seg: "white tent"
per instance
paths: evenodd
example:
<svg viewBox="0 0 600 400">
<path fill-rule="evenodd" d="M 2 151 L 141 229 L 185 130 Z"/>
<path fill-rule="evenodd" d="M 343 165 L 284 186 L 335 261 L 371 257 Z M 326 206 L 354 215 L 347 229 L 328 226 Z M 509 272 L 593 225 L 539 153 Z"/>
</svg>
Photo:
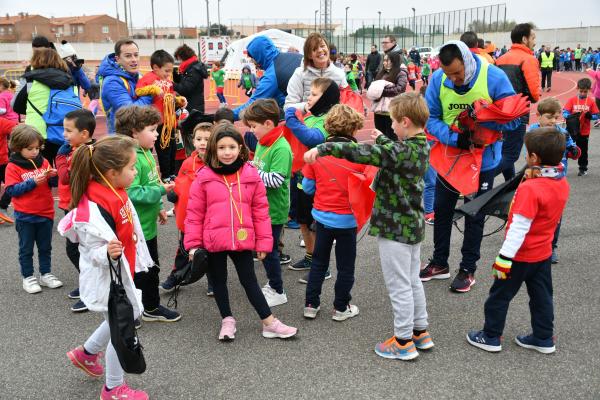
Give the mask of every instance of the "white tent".
<svg viewBox="0 0 600 400">
<path fill-rule="evenodd" d="M 277 29 L 269 29 L 231 43 L 227 49 L 226 57 L 224 63 L 224 68 L 228 77 L 238 77 L 242 69 L 245 65 L 250 65 L 254 73 L 254 66 L 247 54 L 247 46 L 256 36 L 266 36 L 270 38 L 281 52 L 287 52 L 290 47 L 297 49 L 302 54 L 305 39 L 301 37 L 287 33 Z"/>
</svg>

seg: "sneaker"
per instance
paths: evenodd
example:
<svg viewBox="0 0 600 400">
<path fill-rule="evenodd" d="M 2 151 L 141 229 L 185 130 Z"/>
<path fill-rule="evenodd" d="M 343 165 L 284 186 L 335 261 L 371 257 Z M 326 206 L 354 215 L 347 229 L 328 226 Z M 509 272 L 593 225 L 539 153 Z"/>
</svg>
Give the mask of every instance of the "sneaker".
<svg viewBox="0 0 600 400">
<path fill-rule="evenodd" d="M 68 298 L 71 299 L 79 299 L 80 297 L 80 295 L 79 288 L 77 288 L 68 293 Z"/>
<path fill-rule="evenodd" d="M 552 249 L 551 262 L 553 264 L 557 264 L 559 261 L 558 255 L 557 253 L 557 249 L 555 248 Z"/>
<path fill-rule="evenodd" d="M 471 287 L 475 284 L 474 274 L 473 274 L 461 269 L 456 276 L 450 286 L 451 290 L 456 292 L 463 293 L 470 291 Z"/>
<path fill-rule="evenodd" d="M 515 338 L 515 342 L 521 347 L 529 349 L 533 349 L 541 353 L 545 354 L 549 354 L 555 352 L 556 350 L 553 338 L 549 338 L 545 340 L 538 339 L 532 335 L 520 335 Z"/>
<path fill-rule="evenodd" d="M 300 225 L 294 220 L 289 220 L 286 225 L 287 228 L 292 229 L 299 229 L 300 227 Z"/>
<path fill-rule="evenodd" d="M 134 326 L 135 330 L 137 330 L 141 328 L 142 324 L 141 320 L 138 318 L 137 317 L 134 321 Z"/>
<path fill-rule="evenodd" d="M 304 248 L 306 247 L 305 243 L 306 242 L 302 239 L 300 243 L 300 247 Z"/>
<path fill-rule="evenodd" d="M 439 265 L 433 264 L 430 259 L 430 262 L 426 265 L 424 269 L 421 270 L 419 275 L 422 282 L 427 282 L 433 279 L 446 279 L 450 278 L 449 267 L 444 267 Z"/>
<path fill-rule="evenodd" d="M 344 321 L 350 318 L 354 317 L 359 314 L 359 310 L 357 306 L 349 304 L 346 310 L 342 312 L 334 309 L 333 316 L 332 314 L 332 319 L 336 321 Z"/>
<path fill-rule="evenodd" d="M 434 225 L 435 214 L 436 213 L 433 212 L 425 214 L 425 223 L 429 225 Z"/>
<path fill-rule="evenodd" d="M 262 292 L 266 300 L 269 307 L 273 307 L 287 303 L 288 299 L 286 293 L 284 292 L 280 294 L 276 290 L 272 288 L 267 284 L 262 288 Z"/>
<path fill-rule="evenodd" d="M 5 212 L 0 212 L 0 221 L 2 221 L 2 223 L 6 222 L 12 224 L 14 223 L 14 219 L 7 215 L 6 210 L 2 210 Z"/>
<path fill-rule="evenodd" d="M 159 285 L 159 287 L 163 292 L 168 293 L 172 292 L 175 289 L 176 283 L 174 275 L 171 273 L 166 279 L 166 280 Z"/>
<path fill-rule="evenodd" d="M 27 292 L 31 294 L 33 294 L 38 293 L 42 291 L 42 289 L 37 280 L 35 276 L 29 276 L 31 277 L 24 278 L 23 281 L 23 289 Z"/>
<path fill-rule="evenodd" d="M 208 285 L 207 288 L 207 290 L 206 295 L 210 297 L 213 297 L 214 296 L 214 292 L 212 286 Z"/>
<path fill-rule="evenodd" d="M 231 341 L 235 339 L 236 327 L 236 321 L 232 316 L 224 318 L 222 321 L 221 328 L 219 335 L 219 340 L 224 341 Z"/>
<path fill-rule="evenodd" d="M 41 275 L 39 279 L 39 283 L 41 286 L 45 286 L 52 289 L 59 288 L 63 286 L 63 283 L 59 280 L 52 274 L 51 273 L 47 273 L 42 275 Z"/>
<path fill-rule="evenodd" d="M 67 352 L 67 356 L 75 367 L 79 368 L 83 371 L 90 376 L 95 377 L 101 377 L 104 373 L 104 369 L 100 362 L 100 357 L 101 353 L 93 355 L 89 355 L 85 353 L 83 346 L 79 346 Z"/>
<path fill-rule="evenodd" d="M 397 341 L 395 336 L 392 336 L 391 338 L 383 342 L 377 344 L 374 349 L 376 354 L 384 358 L 393 359 L 397 359 L 405 361 L 411 360 L 415 358 L 419 355 L 414 343 L 412 340 L 404 345 L 402 345 Z"/>
<path fill-rule="evenodd" d="M 279 338 L 284 339 L 292 337 L 296 335 L 298 330 L 297 328 L 285 325 L 279 320 L 276 317 L 271 324 L 267 326 L 263 324 L 262 336 L 266 338 Z"/>
<path fill-rule="evenodd" d="M 173 217 L 175 215 L 174 211 L 174 207 L 172 208 L 166 212 L 167 217 Z"/>
<path fill-rule="evenodd" d="M 291 256 L 280 252 L 280 257 L 279 255 L 280 261 L 280 265 L 282 265 L 289 264 L 291 261 Z"/>
<path fill-rule="evenodd" d="M 299 271 L 310 270 L 311 266 L 311 262 L 306 256 L 294 264 L 288 265 L 289 270 Z"/>
<path fill-rule="evenodd" d="M 480 331 L 475 331 L 469 332 L 466 336 L 468 343 L 474 346 L 489 352 L 499 352 L 502 350 L 501 341 L 501 337 L 493 337 L 489 336 L 482 330 Z"/>
<path fill-rule="evenodd" d="M 161 305 L 159 305 L 155 310 L 149 311 L 144 309 L 142 316 L 142 320 L 149 322 L 175 322 L 181 320 L 181 315 L 177 312 L 169 309 Z"/>
<path fill-rule="evenodd" d="M 302 278 L 299 278 L 299 283 L 306 284 L 308 283 L 309 273 L 311 272 L 307 272 Z M 331 270 L 327 270 L 325 276 L 325 280 L 331 279 L 332 275 L 330 271 Z"/>
<path fill-rule="evenodd" d="M 578 176 L 583 176 L 587 175 L 587 171 L 580 170 L 578 173 Z"/>
<path fill-rule="evenodd" d="M 435 346 L 428 331 L 424 331 L 426 332 L 422 332 L 419 336 L 413 334 L 412 339 L 415 345 L 418 350 L 426 350 L 430 349 Z"/>
<path fill-rule="evenodd" d="M 315 319 L 317 315 L 320 310 L 320 306 L 316 307 L 318 308 L 313 308 L 310 304 L 308 306 L 304 307 L 304 311 L 303 314 L 305 318 L 310 319 Z"/>
<path fill-rule="evenodd" d="M 256 251 L 252 251 L 253 257 L 253 261 L 256 262 L 261 261 L 258 258 L 257 253 Z"/>
<path fill-rule="evenodd" d="M 76 313 L 88 311 L 88 308 L 82 300 L 78 300 L 78 301 L 70 307 L 71 311 Z"/>
<path fill-rule="evenodd" d="M 114 388 L 110 390 L 104 385 L 101 394 L 100 400 L 120 400 L 124 399 L 129 400 L 148 400 L 149 398 L 147 393 L 143 391 L 139 390 L 135 390 L 128 387 L 126 383 L 123 384 Z"/>
</svg>

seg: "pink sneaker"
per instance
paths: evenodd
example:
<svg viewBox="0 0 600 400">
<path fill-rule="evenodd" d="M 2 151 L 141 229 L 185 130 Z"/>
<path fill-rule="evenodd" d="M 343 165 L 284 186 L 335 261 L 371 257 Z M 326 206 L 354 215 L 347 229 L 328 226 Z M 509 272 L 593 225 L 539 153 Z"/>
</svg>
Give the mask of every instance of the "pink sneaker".
<svg viewBox="0 0 600 400">
<path fill-rule="evenodd" d="M 78 346 L 76 349 L 70 350 L 67 354 L 68 357 L 74 365 L 82 370 L 87 374 L 93 377 L 101 377 L 104 373 L 104 369 L 100 362 L 100 357 L 102 353 L 100 353 L 93 355 L 87 355 L 84 351 L 83 346 Z"/>
<path fill-rule="evenodd" d="M 124 383 L 121 385 L 116 387 L 109 391 L 107 389 L 104 385 L 101 394 L 101 400 L 118 400 L 122 399 L 133 400 L 148 400 L 149 398 L 146 392 L 139 390 L 135 390 L 128 387 L 126 383 Z"/>
<path fill-rule="evenodd" d="M 221 328 L 219 336 L 219 340 L 224 341 L 230 341 L 234 340 L 236 331 L 236 322 L 234 318 L 230 316 L 223 319 Z"/>
<path fill-rule="evenodd" d="M 264 324 L 262 333 L 263 337 L 268 338 L 280 338 L 282 339 L 289 338 L 296 335 L 298 330 L 297 328 L 288 326 L 284 324 L 278 319 L 274 319 L 271 325 L 265 326 Z"/>
</svg>

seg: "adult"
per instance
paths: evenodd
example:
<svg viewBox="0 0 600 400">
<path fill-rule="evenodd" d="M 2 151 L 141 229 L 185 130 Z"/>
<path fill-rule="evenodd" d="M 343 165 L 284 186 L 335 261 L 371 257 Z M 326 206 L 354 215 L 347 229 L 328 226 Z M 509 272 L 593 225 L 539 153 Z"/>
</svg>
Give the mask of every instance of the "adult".
<svg viewBox="0 0 600 400">
<path fill-rule="evenodd" d="M 382 43 L 382 48 L 384 52 L 384 54 L 387 54 L 395 52 L 402 53 L 402 49 L 397 43 L 395 36 L 391 35 L 386 35 L 383 39 L 381 45 Z"/>
<path fill-rule="evenodd" d="M 576 49 L 574 49 L 575 71 L 581 71 L 581 67 L 582 51 L 583 51 L 580 44 L 578 44 Z"/>
<path fill-rule="evenodd" d="M 368 88 L 375 77 L 382 63 L 382 57 L 378 50 L 376 45 L 374 43 L 371 47 L 371 51 L 367 57 L 366 65 L 365 70 L 366 68 L 366 83 L 365 88 L 368 89 Z"/>
<path fill-rule="evenodd" d="M 503 46 L 501 50 L 501 56 L 503 55 L 508 51 L 506 45 L 503 45 Z"/>
<path fill-rule="evenodd" d="M 376 77 L 376 81 L 382 80 L 392 83 L 383 88 L 381 101 L 384 98 L 392 98 L 397 96 L 406 91 L 408 76 L 406 68 L 401 62 L 401 56 L 399 52 L 390 52 L 384 55 L 383 63 L 383 67 Z M 375 128 L 382 132 L 384 135 L 393 140 L 399 140 L 392 127 L 392 122 L 389 111 L 385 109 L 374 113 L 374 120 Z"/>
<path fill-rule="evenodd" d="M 561 54 L 559 46 L 557 46 L 553 49 L 554 55 L 554 59 L 553 66 L 554 71 L 559 72 L 561 68 L 560 67 L 560 58 Z"/>
<path fill-rule="evenodd" d="M 547 92 L 550 92 L 552 83 L 552 73 L 554 65 L 554 53 L 549 47 L 543 46 L 538 57 L 539 62 L 541 71 L 541 85 L 542 91 L 547 87 Z M 565 68 L 570 71 L 570 67 L 567 67 L 567 63 L 565 63 Z M 570 61 L 567 62 L 570 64 Z"/>
<path fill-rule="evenodd" d="M 476 33 L 472 31 L 468 31 L 463 33 L 460 37 L 460 41 L 466 44 L 470 51 L 482 59 L 489 63 L 494 64 L 493 58 L 488 54 L 483 51 L 483 47 L 481 46 L 483 43 L 483 39 L 479 39 Z"/>
<path fill-rule="evenodd" d="M 412 61 L 416 66 L 420 66 L 421 62 L 420 61 L 420 54 L 417 48 L 416 47 L 412 47 L 409 53 L 409 56 Z"/>
<path fill-rule="evenodd" d="M 99 68 L 98 73 L 101 89 L 100 91 L 102 104 L 107 117 L 108 133 L 115 133 L 115 114 L 121 108 L 132 104 L 141 106 L 150 105 L 152 102 L 152 96 L 142 96 L 138 97 L 135 93 L 137 82 L 139 78 L 139 49 L 136 43 L 130 39 L 123 39 L 116 42 L 114 48 L 114 52 L 106 56 L 102 61 Z"/>
<path fill-rule="evenodd" d="M 184 43 L 174 51 L 174 57 L 179 63 L 178 69 L 175 69 L 173 74 L 174 86 L 174 90 L 179 94 L 187 98 L 188 103 L 186 107 L 187 111 L 196 110 L 204 114 L 205 110 L 204 87 L 204 79 L 208 79 L 208 74 L 206 66 L 199 60 L 194 50 Z"/>
<path fill-rule="evenodd" d="M 532 25 L 528 23 L 523 23 L 515 26 L 511 32 L 512 45 L 510 50 L 496 61 L 496 65 L 506 73 L 515 91 L 528 97 L 531 103 L 537 102 L 541 96 L 540 85 L 539 64 L 533 53 L 536 35 Z M 514 164 L 520 156 L 527 124 L 529 123 L 529 114 L 522 117 L 519 126 L 515 130 L 503 132 L 502 160 L 495 174 L 502 173 L 506 181 L 510 179 L 515 175 Z"/>
<path fill-rule="evenodd" d="M 426 93 L 430 114 L 426 129 L 438 140 L 434 146 L 450 147 L 467 150 L 482 146 L 471 141 L 471 134 L 467 132 L 459 134 L 450 129 L 459 114 L 475 101 L 482 99 L 492 102 L 515 94 L 505 73 L 495 66 L 485 62 L 472 54 L 463 42 L 452 40 L 442 46 L 439 55 L 442 68 L 432 75 Z M 446 279 L 451 276 L 448 261 L 454 210 L 460 193 L 443 176 L 439 169 L 436 183 L 434 209 L 435 214 L 434 235 L 434 252 L 430 261 L 420 275 L 423 281 L 434 279 Z M 484 216 L 465 217 L 464 237 L 461 250 L 462 258 L 459 270 L 450 287 L 452 291 L 467 292 L 475 282 L 474 275 L 480 255 L 480 247 L 483 234 Z M 495 170 L 500 162 L 502 143 L 496 142 L 484 147 L 477 196 L 491 190 L 493 186 Z M 485 126 L 498 131 L 515 129 L 520 121 L 516 120 L 504 125 L 488 122 Z M 465 196 L 465 203 L 470 200 Z"/>
<path fill-rule="evenodd" d="M 73 77 L 74 82 L 77 87 L 82 89 L 86 92 L 91 88 L 91 84 L 86 74 L 82 67 L 84 62 L 84 60 L 77 58 L 76 52 L 73 46 L 65 40 L 63 40 L 57 50 L 60 56 L 65 62 L 69 68 L 69 70 Z"/>
<path fill-rule="evenodd" d="M 351 57 L 350 58 L 351 70 L 355 77 L 356 83 L 359 89 L 361 94 L 362 94 L 363 87 L 362 82 L 362 78 L 364 74 L 364 69 L 362 63 L 358 60 L 358 56 L 354 53 L 349 56 Z"/>
</svg>

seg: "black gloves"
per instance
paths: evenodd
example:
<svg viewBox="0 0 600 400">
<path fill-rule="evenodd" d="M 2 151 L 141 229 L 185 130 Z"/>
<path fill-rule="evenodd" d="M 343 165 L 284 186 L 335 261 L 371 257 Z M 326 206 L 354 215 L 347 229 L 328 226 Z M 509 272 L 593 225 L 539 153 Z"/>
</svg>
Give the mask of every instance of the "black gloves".
<svg viewBox="0 0 600 400">
<path fill-rule="evenodd" d="M 590 120 L 592 119 L 592 113 L 589 111 L 585 113 L 584 116 L 585 119 Z"/>
<path fill-rule="evenodd" d="M 469 150 L 473 143 L 472 144 L 471 137 L 471 132 L 469 131 L 465 131 L 461 133 L 458 133 L 457 138 L 457 142 L 456 147 L 461 148 L 459 149 Z"/>
</svg>

